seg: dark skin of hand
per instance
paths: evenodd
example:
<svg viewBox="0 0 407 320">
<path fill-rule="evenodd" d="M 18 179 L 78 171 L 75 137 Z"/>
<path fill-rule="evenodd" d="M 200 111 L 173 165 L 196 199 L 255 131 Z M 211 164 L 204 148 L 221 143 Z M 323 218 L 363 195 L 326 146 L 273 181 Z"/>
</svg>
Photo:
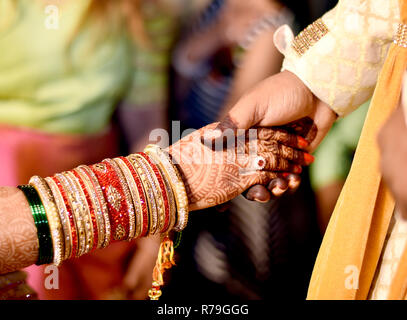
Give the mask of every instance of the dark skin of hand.
<svg viewBox="0 0 407 320">
<path fill-rule="evenodd" d="M 263 80 L 245 94 L 239 100 L 229 111 L 225 119 L 221 121 L 220 129 L 235 128 L 248 129 L 254 126 L 263 127 L 279 127 L 284 129 L 296 122 L 297 127 L 291 128 L 298 134 L 304 137 L 310 145 L 304 150 L 311 152 L 318 146 L 337 118 L 335 112 L 326 104 L 317 98 L 300 79 L 291 72 L 284 71 Z M 284 192 L 294 191 L 300 184 L 300 176 L 293 171 L 288 177 L 274 179 L 268 186 L 256 185 L 251 187 L 245 194 L 246 198 L 262 202 L 268 202 L 272 197 L 281 196 Z M 298 126 L 298 122 L 305 122 L 307 126 Z"/>
<path fill-rule="evenodd" d="M 396 205 L 399 209 L 404 219 L 407 219 L 407 127 L 403 110 L 400 106 L 389 118 L 379 133 L 378 140 L 381 156 L 381 169 L 384 179 L 391 191 L 396 201 Z"/>
</svg>

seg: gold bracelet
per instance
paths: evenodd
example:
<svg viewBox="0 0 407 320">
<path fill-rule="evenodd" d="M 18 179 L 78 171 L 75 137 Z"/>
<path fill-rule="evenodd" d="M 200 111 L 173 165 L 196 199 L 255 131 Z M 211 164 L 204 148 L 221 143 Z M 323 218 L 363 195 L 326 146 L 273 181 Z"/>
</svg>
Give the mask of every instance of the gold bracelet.
<svg viewBox="0 0 407 320">
<path fill-rule="evenodd" d="M 74 189 L 70 182 L 65 175 L 61 174 L 57 174 L 55 175 L 60 182 L 64 190 L 66 195 L 73 214 L 78 237 L 77 241 L 78 243 L 78 249 L 76 252 L 76 257 L 83 255 L 86 249 L 86 237 L 84 221 L 82 220 L 82 216 L 81 212 L 82 210 L 80 200 L 81 199 L 77 199 Z"/>
<path fill-rule="evenodd" d="M 70 171 L 63 173 L 68 179 L 71 183 L 75 192 L 76 197 L 79 201 L 80 205 L 79 205 L 81 217 L 83 221 L 85 227 L 86 243 L 85 250 L 85 254 L 90 252 L 93 248 L 94 236 L 93 226 L 91 220 L 90 209 L 86 197 L 76 176 Z"/>
<path fill-rule="evenodd" d="M 148 173 L 147 175 L 149 178 L 150 184 L 152 188 L 156 202 L 157 208 L 157 228 L 156 233 L 162 232 L 165 222 L 165 209 L 163 195 L 160 188 L 158 180 L 155 173 L 153 169 L 143 156 L 139 154 L 134 154 L 139 160 L 143 167 Z"/>
<path fill-rule="evenodd" d="M 168 225 L 168 228 L 163 232 L 166 232 L 171 231 L 174 227 L 176 223 L 176 211 L 177 211 L 175 199 L 174 194 L 167 176 L 165 174 L 162 169 L 158 166 L 161 173 L 164 181 L 165 187 L 167 191 L 169 203 L 170 213 L 170 221 Z"/>
<path fill-rule="evenodd" d="M 149 208 L 147 191 L 145 186 L 136 166 L 126 157 L 119 157 L 126 165 L 130 170 L 134 180 L 136 184 L 137 190 L 140 198 L 141 216 L 140 220 L 142 224 L 141 227 L 141 232 L 140 236 L 143 237 L 148 236 L 150 228 L 150 215 L 151 213 Z"/>
<path fill-rule="evenodd" d="M 81 168 L 74 168 L 74 172 L 80 177 L 89 196 L 90 204 L 88 204 L 92 206 L 95 217 L 96 226 L 97 230 L 97 241 L 96 248 L 102 248 L 105 240 L 105 223 L 102 209 L 97 197 L 96 191 L 89 177 L 83 171 Z"/>
<path fill-rule="evenodd" d="M 57 185 L 53 179 L 49 177 L 45 178 L 45 179 L 49 186 L 51 190 L 54 197 L 55 203 L 58 209 L 59 214 L 64 233 L 65 242 L 63 260 L 67 260 L 70 257 L 73 244 L 72 240 L 71 231 L 72 233 L 66 206 L 62 196 L 59 190 Z"/>
<path fill-rule="evenodd" d="M 104 197 L 102 189 L 96 176 L 92 170 L 88 166 L 82 165 L 77 168 L 88 176 L 91 182 L 101 209 L 102 209 L 103 218 L 105 227 L 104 237 L 104 241 L 101 248 L 107 247 L 110 243 L 111 231 L 111 226 L 108 208 L 106 200 Z"/>
<path fill-rule="evenodd" d="M 53 245 L 54 255 L 53 263 L 58 266 L 60 265 L 63 259 L 64 246 L 64 242 L 62 240 L 64 237 L 63 233 L 62 226 L 56 205 L 54 197 L 46 181 L 42 178 L 38 176 L 34 176 L 29 180 L 29 184 L 33 186 L 38 192 L 45 209 L 46 213 L 49 223 L 51 234 L 52 241 Z"/>
<path fill-rule="evenodd" d="M 134 232 L 130 234 L 130 239 L 134 239 L 140 237 L 142 230 L 143 220 L 142 213 L 142 209 L 140 197 L 136 183 L 132 174 L 129 168 L 124 161 L 120 158 L 116 158 L 112 160 L 114 160 L 121 170 L 123 174 L 129 188 L 135 212 L 135 219 L 134 226 L 135 224 Z"/>
<path fill-rule="evenodd" d="M 149 210 L 148 209 L 150 219 L 149 220 L 149 235 L 153 235 L 156 234 L 157 228 L 157 211 L 158 211 L 156 202 L 154 194 L 152 190 L 152 186 L 150 182 L 151 177 L 149 177 L 149 173 L 146 168 L 144 168 L 135 155 L 129 155 L 127 158 L 136 169 L 137 173 L 138 173 L 142 183 L 146 196 Z"/>
<path fill-rule="evenodd" d="M 175 196 L 170 183 L 169 178 L 165 171 L 163 169 L 161 164 L 160 166 L 160 160 L 159 158 L 154 151 L 148 153 L 146 152 L 158 167 L 160 171 L 164 181 L 165 187 L 167 191 L 169 203 L 170 213 L 170 222 L 167 229 L 163 231 L 166 232 L 171 231 L 174 227 L 176 223 L 177 219 L 177 208 L 176 203 Z M 148 151 L 150 150 L 145 149 Z"/>
<path fill-rule="evenodd" d="M 178 171 L 174 164 L 172 162 L 168 153 L 156 145 L 150 145 L 145 148 L 145 152 L 150 155 L 155 155 L 159 159 L 158 164 L 163 170 L 168 177 L 170 183 L 175 196 L 176 203 L 177 207 L 177 211 L 178 215 L 176 224 L 174 227 L 174 231 L 182 231 L 186 227 L 188 220 L 188 199 L 184 184 Z"/>
</svg>

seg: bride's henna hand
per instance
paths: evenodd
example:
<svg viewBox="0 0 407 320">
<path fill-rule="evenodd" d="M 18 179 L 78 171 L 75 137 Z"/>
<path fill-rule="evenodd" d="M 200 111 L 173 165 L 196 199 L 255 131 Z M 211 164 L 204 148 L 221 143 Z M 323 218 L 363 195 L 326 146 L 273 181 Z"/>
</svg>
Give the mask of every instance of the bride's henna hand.
<svg viewBox="0 0 407 320">
<path fill-rule="evenodd" d="M 299 149 L 306 150 L 317 135 L 317 128 L 313 120 L 309 117 L 305 117 L 301 119 L 290 123 L 284 126 L 275 127 L 259 131 L 259 138 L 268 142 L 264 146 L 274 151 L 273 153 L 279 155 L 283 159 L 289 160 L 301 165 L 308 165 L 313 162 L 314 158 L 310 154 L 301 152 Z M 268 186 L 257 185 L 252 187 L 248 190 L 244 194 L 247 199 L 262 202 L 268 202 L 273 196 L 278 197 L 285 193 L 287 190 L 291 193 L 296 191 L 300 184 L 302 178 L 298 175 L 302 170 L 295 169 L 283 160 L 280 160 L 280 167 L 284 168 L 283 171 L 287 171 L 283 176 L 273 179 Z M 230 130 L 234 132 L 238 131 L 238 126 L 228 114 L 214 129 L 220 131 L 219 135 Z"/>
<path fill-rule="evenodd" d="M 282 196 L 285 192 L 294 193 L 298 188 L 301 182 L 301 177 L 298 173 L 291 171 L 290 175 L 285 173 L 284 178 L 277 178 L 270 182 L 267 188 L 261 185 L 252 187 L 251 189 L 255 188 L 252 192 L 248 192 L 246 197 L 250 200 L 255 200 L 261 202 L 268 202 L 271 198 Z M 307 117 L 290 123 L 285 126 L 279 128 L 289 134 L 296 134 L 305 139 L 305 143 L 297 147 L 301 149 L 306 149 L 314 140 L 317 134 L 317 127 L 311 118 Z M 302 165 L 308 165 L 314 161 L 314 157 L 306 153 L 305 158 L 301 159 L 299 157 L 301 153 L 298 154 L 298 150 L 294 150 L 294 154 L 292 154 L 293 159 L 299 161 L 303 160 Z"/>
<path fill-rule="evenodd" d="M 318 129 L 316 125 L 313 120 L 309 117 L 305 117 L 303 118 L 298 120 L 290 123 L 282 127 L 291 133 L 294 133 L 304 138 L 309 144 L 314 141 L 315 138 L 317 134 Z"/>
<path fill-rule="evenodd" d="M 225 148 L 222 137 L 220 149 L 213 148 L 213 143 L 205 143 L 210 139 L 208 133 L 214 133 L 214 129 L 218 129 L 218 124 L 214 123 L 195 132 L 181 140 L 169 148 L 169 152 L 178 165 L 186 186 L 191 210 L 203 209 L 211 206 L 218 205 L 232 199 L 253 185 L 257 184 L 266 185 L 273 179 L 284 176 L 282 171 L 290 170 L 299 173 L 301 169 L 301 164 L 308 161 L 311 156 L 306 153 L 287 146 L 282 147 L 278 141 L 289 138 L 292 144 L 298 147 L 298 142 L 304 143 L 303 139 L 293 139 L 293 136 L 284 131 L 261 128 L 257 129 L 259 139 L 253 141 L 236 138 L 236 148 Z M 253 169 L 253 163 L 258 160 L 255 156 L 261 156 L 265 161 L 265 168 L 261 171 Z M 257 149 L 257 154 L 251 155 L 249 151 L 254 142 Z M 259 137 L 268 138 L 273 135 L 278 140 L 274 141 L 266 140 Z"/>
<path fill-rule="evenodd" d="M 298 136 L 283 129 L 265 128 L 258 128 L 258 136 L 259 140 L 264 140 L 264 143 L 260 144 L 259 147 L 260 151 L 265 152 L 269 152 L 281 158 L 275 160 L 283 162 L 283 165 L 280 165 L 282 171 L 297 173 L 290 164 L 291 162 L 301 166 L 310 164 L 314 161 L 314 157 L 300 149 L 305 149 L 309 144 L 305 139 L 300 136 Z M 273 168 L 269 168 L 269 170 L 274 170 Z"/>
</svg>

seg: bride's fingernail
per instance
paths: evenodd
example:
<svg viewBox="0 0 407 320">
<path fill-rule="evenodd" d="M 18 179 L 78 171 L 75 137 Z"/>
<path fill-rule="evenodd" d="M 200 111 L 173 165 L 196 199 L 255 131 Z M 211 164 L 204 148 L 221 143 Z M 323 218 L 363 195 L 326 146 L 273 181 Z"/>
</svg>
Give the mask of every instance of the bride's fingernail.
<svg viewBox="0 0 407 320">
<path fill-rule="evenodd" d="M 269 200 L 262 199 L 258 199 L 260 198 L 255 197 L 253 200 L 257 202 L 263 203 L 267 203 L 268 201 Z"/>
<path fill-rule="evenodd" d="M 264 203 L 269 201 L 269 197 L 268 197 L 266 192 L 263 192 L 257 191 L 255 192 L 248 192 L 247 196 L 245 197 L 249 200 Z"/>
<path fill-rule="evenodd" d="M 309 145 L 308 141 L 303 138 L 304 137 L 298 136 L 297 139 L 298 147 L 302 148 L 303 149 L 309 146 Z"/>
<path fill-rule="evenodd" d="M 306 164 L 307 165 L 311 165 L 309 164 L 313 163 L 315 158 L 311 154 L 305 153 L 304 156 L 304 160 Z"/>
</svg>

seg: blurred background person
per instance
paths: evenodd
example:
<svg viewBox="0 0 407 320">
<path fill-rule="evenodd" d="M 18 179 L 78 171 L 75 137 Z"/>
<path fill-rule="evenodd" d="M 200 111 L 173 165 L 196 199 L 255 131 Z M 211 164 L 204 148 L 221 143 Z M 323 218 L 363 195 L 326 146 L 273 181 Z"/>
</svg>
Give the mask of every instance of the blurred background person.
<svg viewBox="0 0 407 320">
<path fill-rule="evenodd" d="M 241 196 L 231 201 L 228 208 L 206 210 L 202 215 L 198 214 L 191 218 L 189 228 L 183 232 L 179 253 L 180 262 L 172 273 L 172 280 L 163 298 L 180 297 L 194 299 L 210 296 L 217 299 L 237 298 L 241 299 L 304 298 L 321 237 L 317 224 L 315 204 L 307 173 L 304 172 L 302 185 L 295 195 L 284 196 L 278 201 L 263 203 L 250 201 Z M 181 119 L 181 129 L 195 128 L 220 119 L 242 94 L 258 82 L 280 70 L 283 57 L 273 44 L 274 30 L 286 23 L 298 31 L 307 25 L 312 19 L 308 2 L 258 0 L 247 2 L 235 0 L 212 0 L 201 14 L 184 26 L 173 54 L 173 75 L 171 79 L 171 93 L 170 118 L 174 120 Z M 218 220 L 215 226 L 209 221 L 215 214 Z M 191 283 L 199 289 L 191 291 Z M 293 20 L 298 14 L 299 20 Z"/>
</svg>

